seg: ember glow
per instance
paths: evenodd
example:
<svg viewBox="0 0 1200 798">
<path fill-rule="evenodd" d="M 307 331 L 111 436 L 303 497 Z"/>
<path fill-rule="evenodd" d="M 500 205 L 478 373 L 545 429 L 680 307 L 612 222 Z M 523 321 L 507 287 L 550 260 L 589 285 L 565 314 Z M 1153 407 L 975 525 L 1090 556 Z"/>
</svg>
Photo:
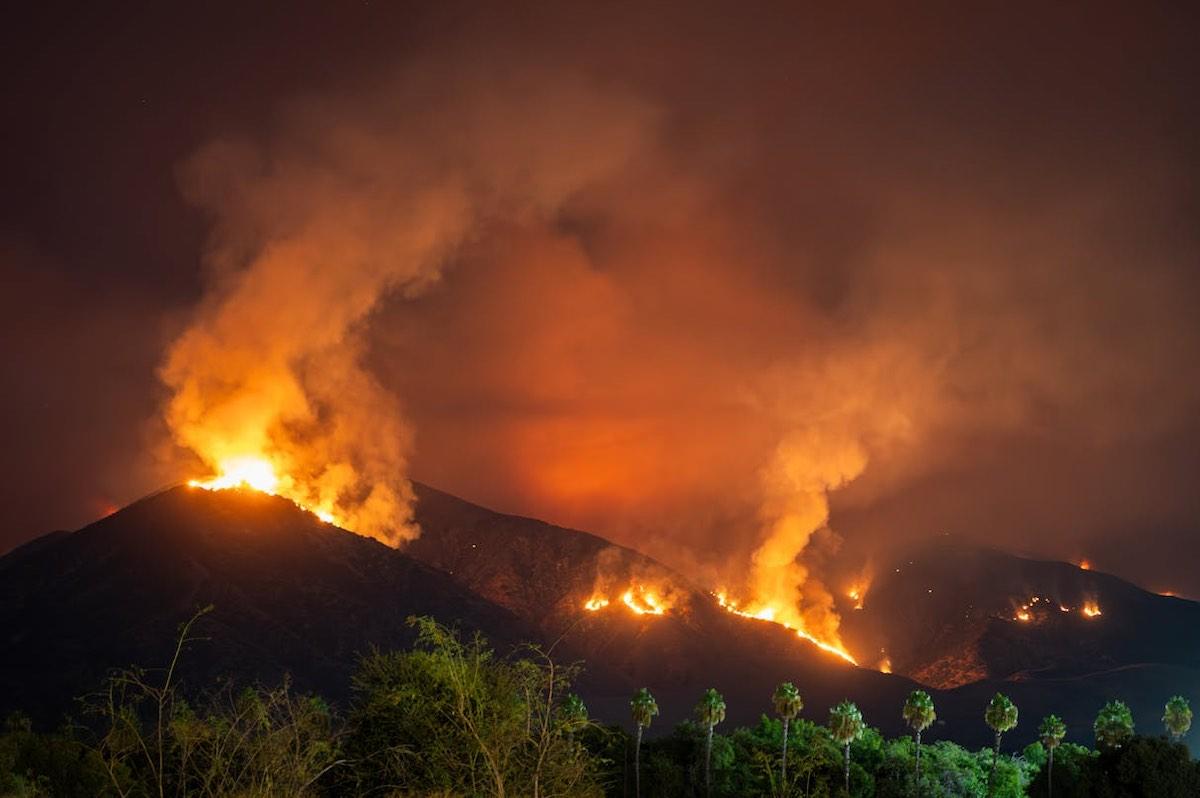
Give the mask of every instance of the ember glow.
<svg viewBox="0 0 1200 798">
<path fill-rule="evenodd" d="M 1093 618 L 1101 615 L 1102 613 L 1100 608 L 1095 601 L 1087 601 L 1083 606 L 1081 610 L 1083 615 L 1089 618 Z"/>
<path fill-rule="evenodd" d="M 188 481 L 188 486 L 210 490 L 250 489 L 266 494 L 286 498 L 326 523 L 342 526 L 331 507 L 310 505 L 305 502 L 302 495 L 292 489 L 291 479 L 281 479 L 270 462 L 265 459 L 256 457 L 235 457 L 222 463 L 217 475 L 207 480 L 195 479 Z"/>
<path fill-rule="evenodd" d="M 662 616 L 676 607 L 675 591 L 669 587 L 664 588 L 638 584 L 631 586 L 613 598 L 603 594 L 596 594 L 584 602 L 583 608 L 590 612 L 596 612 L 604 609 L 617 602 L 636 615 L 645 615 Z"/>
<path fill-rule="evenodd" d="M 731 613 L 744 617 L 778 624 L 794 632 L 800 637 L 814 644 L 819 648 L 840 658 L 853 665 L 858 665 L 857 661 L 840 643 L 821 640 L 803 628 L 797 628 L 784 620 L 779 620 L 782 614 L 774 606 L 748 604 L 743 609 L 736 600 L 730 598 L 724 590 L 713 593 L 720 607 Z"/>
</svg>

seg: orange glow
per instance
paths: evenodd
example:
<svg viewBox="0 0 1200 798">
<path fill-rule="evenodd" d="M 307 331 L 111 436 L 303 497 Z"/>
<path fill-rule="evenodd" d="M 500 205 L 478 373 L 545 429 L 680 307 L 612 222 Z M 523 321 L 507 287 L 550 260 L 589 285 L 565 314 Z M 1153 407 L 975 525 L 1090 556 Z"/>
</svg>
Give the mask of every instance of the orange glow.
<svg viewBox="0 0 1200 798">
<path fill-rule="evenodd" d="M 275 496 L 282 496 L 326 523 L 342 526 L 330 508 L 305 504 L 291 487 L 292 481 L 286 478 L 280 478 L 271 462 L 264 458 L 252 456 L 239 456 L 222 461 L 215 477 L 205 480 L 193 479 L 188 482 L 189 486 L 212 491 L 234 489 L 248 489 Z"/>
<path fill-rule="evenodd" d="M 885 656 L 880 662 L 877 669 L 882 673 L 889 674 L 893 673 L 890 658 Z"/>
<path fill-rule="evenodd" d="M 846 594 L 848 598 L 854 602 L 853 609 L 860 610 L 864 609 L 865 597 L 870 586 L 869 582 L 863 581 L 854 583 L 848 590 Z"/>
<path fill-rule="evenodd" d="M 583 609 L 590 612 L 596 612 L 609 606 L 617 599 L 630 611 L 638 615 L 648 615 L 661 616 L 672 610 L 675 606 L 674 590 L 670 587 L 656 587 L 638 584 L 629 587 L 614 600 L 599 592 L 584 602 Z"/>
<path fill-rule="evenodd" d="M 819 648 L 840 658 L 853 665 L 858 665 L 857 660 L 838 643 L 821 640 L 817 638 L 804 629 L 799 629 L 785 622 L 775 620 L 780 614 L 776 608 L 771 606 L 751 606 L 741 610 L 737 601 L 730 599 L 725 591 L 721 590 L 713 594 L 720 607 L 734 614 L 747 618 L 775 623 L 795 632 L 800 637 L 814 644 Z"/>
<path fill-rule="evenodd" d="M 1084 559 L 1079 562 L 1078 567 L 1083 570 L 1091 570 L 1091 565 L 1088 560 Z"/>
<path fill-rule="evenodd" d="M 1099 616 L 1102 614 L 1101 610 L 1096 602 L 1092 601 L 1088 601 L 1083 606 L 1081 610 L 1082 614 L 1087 617 L 1092 618 Z"/>
</svg>

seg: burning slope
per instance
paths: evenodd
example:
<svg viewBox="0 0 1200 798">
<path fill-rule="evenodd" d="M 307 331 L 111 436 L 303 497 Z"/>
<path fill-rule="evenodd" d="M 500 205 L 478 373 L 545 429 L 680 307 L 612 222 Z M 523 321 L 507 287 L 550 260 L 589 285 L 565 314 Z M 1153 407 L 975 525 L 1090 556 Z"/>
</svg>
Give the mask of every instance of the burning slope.
<svg viewBox="0 0 1200 798">
<path fill-rule="evenodd" d="M 1100 670 L 1152 663 L 1200 669 L 1200 653 L 1187 630 L 1200 624 L 1200 605 L 1147 592 L 1109 575 L 1063 563 L 1027 560 L 993 551 L 949 544 L 923 548 L 877 576 L 863 610 L 848 614 L 845 630 L 856 650 L 885 647 L 896 671 L 934 687 L 949 688 L 987 679 L 1030 679 L 1075 677 Z"/>
</svg>

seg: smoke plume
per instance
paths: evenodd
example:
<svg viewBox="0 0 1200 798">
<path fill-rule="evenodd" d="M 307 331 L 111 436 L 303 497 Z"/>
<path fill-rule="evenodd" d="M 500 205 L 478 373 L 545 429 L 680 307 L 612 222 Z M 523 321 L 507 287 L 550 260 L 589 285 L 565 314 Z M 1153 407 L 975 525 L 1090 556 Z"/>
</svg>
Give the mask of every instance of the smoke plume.
<svg viewBox="0 0 1200 798">
<path fill-rule="evenodd" d="M 411 520 L 412 493 L 407 480 L 413 432 L 397 401 L 364 366 L 370 315 L 387 295 L 413 297 L 434 284 L 457 249 L 487 226 L 549 217 L 564 201 L 630 159 L 650 120 L 646 110 L 620 97 L 599 94 L 587 85 L 514 75 L 464 83 L 454 73 L 417 71 L 365 96 L 299 104 L 267 143 L 220 141 L 206 148 L 186 167 L 184 181 L 192 199 L 212 214 L 215 228 L 209 258 L 214 285 L 190 327 L 172 345 L 160 375 L 172 393 L 165 415 L 175 439 L 217 473 L 234 463 L 265 459 L 280 479 L 274 490 L 356 531 L 395 545 L 418 534 Z"/>
</svg>

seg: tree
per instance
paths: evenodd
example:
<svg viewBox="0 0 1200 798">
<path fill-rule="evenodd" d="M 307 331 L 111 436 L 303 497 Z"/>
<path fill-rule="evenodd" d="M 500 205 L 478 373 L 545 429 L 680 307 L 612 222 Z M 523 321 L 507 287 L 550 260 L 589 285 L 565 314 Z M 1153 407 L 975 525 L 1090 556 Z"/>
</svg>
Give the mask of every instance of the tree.
<svg viewBox="0 0 1200 798">
<path fill-rule="evenodd" d="M 635 747 L 635 796 L 640 796 L 640 755 L 641 743 L 644 729 L 649 726 L 653 718 L 659 714 L 659 710 L 655 700 L 647 688 L 641 688 L 634 696 L 631 702 L 631 709 L 632 717 L 637 729 Z"/>
<path fill-rule="evenodd" d="M 1193 714 L 1188 701 L 1184 697 L 1176 695 L 1169 699 L 1166 704 L 1162 720 L 1172 740 L 1178 742 L 1187 734 L 1191 726 Z"/>
<path fill-rule="evenodd" d="M 1120 701 L 1116 700 L 1107 703 L 1100 711 L 1094 723 L 1094 731 L 1098 747 L 1107 750 L 1114 750 L 1118 749 L 1132 738 L 1134 731 L 1134 727 L 1132 715 L 1127 705 Z"/>
<path fill-rule="evenodd" d="M 782 720 L 782 747 L 781 786 L 786 791 L 787 771 L 788 737 L 790 721 L 798 716 L 804 705 L 803 700 L 797 688 L 790 682 L 784 682 L 777 687 L 772 697 L 772 701 L 775 710 Z"/>
<path fill-rule="evenodd" d="M 917 793 L 920 793 L 921 733 L 930 726 L 937 719 L 932 698 L 923 690 L 914 690 L 908 697 L 903 708 L 903 718 L 914 732 L 916 748 L 915 767 Z"/>
<path fill-rule="evenodd" d="M 1000 693 L 996 693 L 985 711 L 985 721 L 995 734 L 995 743 L 991 769 L 989 774 L 988 787 L 989 798 L 993 794 L 996 765 L 1000 755 L 1001 738 L 1004 733 L 1016 727 L 1018 720 L 1018 709 L 1009 698 Z"/>
<path fill-rule="evenodd" d="M 567 695 L 560 709 L 560 720 L 564 730 L 569 734 L 574 734 L 582 730 L 589 722 L 588 710 L 584 702 L 578 695 L 572 693 Z"/>
<path fill-rule="evenodd" d="M 525 648 L 522 656 L 497 657 L 479 634 L 462 640 L 458 633 L 427 618 L 410 618 L 419 633 L 412 652 L 376 652 L 361 659 L 353 681 L 354 699 L 348 720 L 345 750 L 355 763 L 341 794 L 366 795 L 391 794 L 401 786 L 405 794 L 496 796 L 600 795 L 598 760 L 571 736 L 578 722 L 562 712 L 575 668 L 559 666 L 545 653 L 534 647 Z"/>
<path fill-rule="evenodd" d="M 843 747 L 844 765 L 844 783 L 847 794 L 849 791 L 850 753 L 850 745 L 861 736 L 865 728 L 862 714 L 854 703 L 845 700 L 830 710 L 829 723 L 829 729 L 834 740 Z"/>
<path fill-rule="evenodd" d="M 1039 738 L 1047 753 L 1047 782 L 1048 796 L 1052 795 L 1054 754 L 1065 737 L 1066 727 L 1064 723 L 1058 716 L 1051 714 L 1044 718 L 1039 727 Z"/>
<path fill-rule="evenodd" d="M 726 705 L 720 693 L 713 688 L 709 688 L 703 695 L 695 710 L 700 724 L 706 729 L 705 757 L 705 791 L 708 796 L 711 792 L 711 755 L 713 731 L 715 726 L 724 721 L 726 712 Z"/>
</svg>

